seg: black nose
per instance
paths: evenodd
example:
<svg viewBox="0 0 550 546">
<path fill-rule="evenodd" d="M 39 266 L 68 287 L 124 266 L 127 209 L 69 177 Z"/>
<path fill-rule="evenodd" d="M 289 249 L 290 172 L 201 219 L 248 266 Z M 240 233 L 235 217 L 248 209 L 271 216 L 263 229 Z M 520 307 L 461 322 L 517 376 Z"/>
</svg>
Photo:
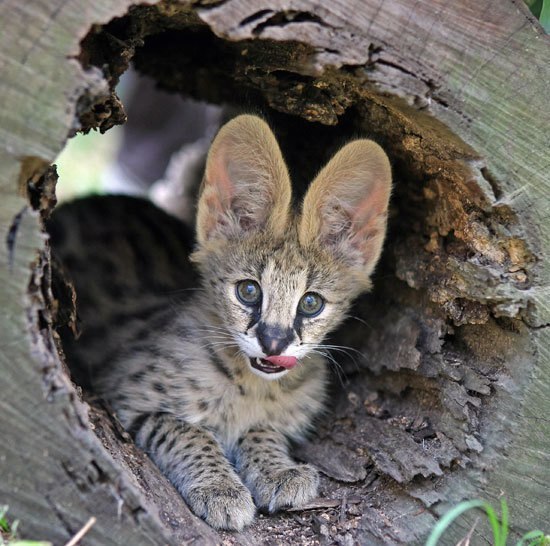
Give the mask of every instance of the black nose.
<svg viewBox="0 0 550 546">
<path fill-rule="evenodd" d="M 270 326 L 260 321 L 256 330 L 256 336 L 261 347 L 267 356 L 277 355 L 281 354 L 284 350 L 291 342 L 293 340 L 294 334 L 291 328 L 283 328 L 279 326 Z"/>
</svg>

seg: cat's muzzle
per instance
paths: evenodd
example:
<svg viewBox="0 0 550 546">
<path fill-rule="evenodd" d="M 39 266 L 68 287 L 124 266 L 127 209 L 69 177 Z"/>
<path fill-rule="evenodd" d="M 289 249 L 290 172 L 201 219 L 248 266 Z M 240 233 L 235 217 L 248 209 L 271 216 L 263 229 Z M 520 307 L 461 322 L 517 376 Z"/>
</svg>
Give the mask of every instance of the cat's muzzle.
<svg viewBox="0 0 550 546">
<path fill-rule="evenodd" d="M 250 358 L 250 362 L 252 367 L 264 373 L 272 374 L 273 373 L 279 373 L 293 368 L 297 363 L 296 357 L 290 356 L 275 355 L 264 358 Z"/>
</svg>

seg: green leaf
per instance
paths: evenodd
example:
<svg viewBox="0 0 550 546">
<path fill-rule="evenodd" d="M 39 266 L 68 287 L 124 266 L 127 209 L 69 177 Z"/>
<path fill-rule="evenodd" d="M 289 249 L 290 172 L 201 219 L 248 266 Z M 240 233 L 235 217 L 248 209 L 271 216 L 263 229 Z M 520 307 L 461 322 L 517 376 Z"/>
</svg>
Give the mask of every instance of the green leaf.
<svg viewBox="0 0 550 546">
<path fill-rule="evenodd" d="M 541 25 L 544 29 L 547 34 L 550 34 L 550 0 L 542 0 L 542 8 L 540 13 L 539 20 Z"/>
<path fill-rule="evenodd" d="M 539 18 L 542 7 L 542 4 L 543 0 L 525 0 L 525 1 L 533 15 L 538 18 Z"/>
</svg>

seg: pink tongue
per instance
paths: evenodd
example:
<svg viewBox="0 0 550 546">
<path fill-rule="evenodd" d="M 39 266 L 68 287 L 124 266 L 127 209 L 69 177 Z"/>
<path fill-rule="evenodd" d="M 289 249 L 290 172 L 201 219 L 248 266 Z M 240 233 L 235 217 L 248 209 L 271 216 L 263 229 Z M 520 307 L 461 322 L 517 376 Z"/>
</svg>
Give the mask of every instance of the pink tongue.
<svg viewBox="0 0 550 546">
<path fill-rule="evenodd" d="M 297 358 L 292 356 L 269 356 L 264 359 L 277 366 L 283 367 L 289 369 L 295 366 L 297 362 Z"/>
</svg>

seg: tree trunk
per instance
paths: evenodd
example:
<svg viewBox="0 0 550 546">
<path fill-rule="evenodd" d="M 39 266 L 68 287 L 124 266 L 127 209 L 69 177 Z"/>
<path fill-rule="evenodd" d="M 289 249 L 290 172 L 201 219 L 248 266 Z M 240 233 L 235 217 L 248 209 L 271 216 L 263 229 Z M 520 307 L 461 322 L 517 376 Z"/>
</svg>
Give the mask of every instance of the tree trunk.
<svg viewBox="0 0 550 546">
<path fill-rule="evenodd" d="M 421 541 L 450 502 L 480 497 L 496 503 L 502 493 L 509 504 L 515 533 L 549 525 L 548 471 L 550 460 L 550 402 L 549 307 L 545 302 L 550 272 L 541 255 L 550 238 L 548 215 L 550 46 L 546 36 L 521 3 L 510 0 L 388 1 L 292 2 L 292 9 L 282 0 L 164 1 L 151 6 L 133 5 L 130 0 L 49 2 L 7 0 L 1 21 L 0 216 L 5 244 L 0 249 L 1 415 L 0 504 L 8 504 L 24 536 L 64 543 L 93 515 L 98 519 L 85 538 L 86 544 L 235 543 L 240 544 L 308 542 L 411 543 Z M 298 449 L 298 455 L 317 464 L 325 474 L 321 490 L 327 499 L 312 510 L 260 519 L 241 534 L 216 533 L 189 512 L 180 497 L 102 408 L 88 405 L 69 378 L 52 323 L 58 303 L 51 297 L 49 251 L 41 222 L 54 202 L 55 172 L 49 167 L 75 129 L 107 128 L 124 120 L 124 111 L 112 89 L 130 61 L 165 88 L 217 103 L 227 102 L 264 111 L 276 129 L 299 190 L 339 143 L 361 134 L 377 139 L 391 156 L 396 183 L 386 249 L 372 295 L 358 303 L 356 315 L 334 338 L 359 350 L 354 363 L 342 361 L 346 378 L 334 391 L 332 411 L 309 444 Z M 450 528 L 444 543 L 452 544 L 467 534 L 473 516 Z M 476 532 L 490 542 L 490 529 L 480 522 Z"/>
</svg>

